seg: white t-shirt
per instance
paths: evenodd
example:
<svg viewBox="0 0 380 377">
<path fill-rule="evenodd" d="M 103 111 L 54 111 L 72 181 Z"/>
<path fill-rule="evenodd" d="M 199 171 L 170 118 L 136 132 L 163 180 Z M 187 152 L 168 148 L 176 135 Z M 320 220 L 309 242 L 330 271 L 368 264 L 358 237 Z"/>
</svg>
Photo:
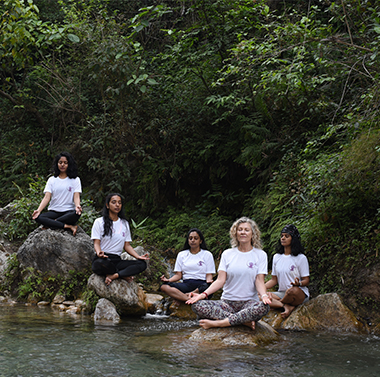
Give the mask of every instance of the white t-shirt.
<svg viewBox="0 0 380 377">
<path fill-rule="evenodd" d="M 104 221 L 102 216 L 101 218 L 97 218 L 94 222 L 91 233 L 91 239 L 96 239 L 100 240 L 100 244 L 101 250 L 106 253 L 115 254 L 120 256 L 124 250 L 124 246 L 125 242 L 132 242 L 128 221 L 118 218 L 118 221 L 113 222 L 112 233 L 112 237 L 108 236 L 102 236 L 104 232 Z"/>
<path fill-rule="evenodd" d="M 223 288 L 223 293 L 221 298 L 227 300 L 236 301 L 259 300 L 255 284 L 257 274 L 267 274 L 267 266 L 268 262 L 266 253 L 262 250 L 254 248 L 248 252 L 242 252 L 237 249 L 239 248 L 226 249 L 222 254 L 218 271 L 225 271 L 227 274 L 227 278 Z"/>
<path fill-rule="evenodd" d="M 184 280 L 191 279 L 206 280 L 206 274 L 210 273 L 213 274 L 215 273 L 215 266 L 214 259 L 212 255 L 209 251 L 201 249 L 201 251 L 196 254 L 192 254 L 189 250 L 185 250 L 180 252 L 177 257 L 174 270 L 176 272 L 182 272 L 182 279 Z"/>
<path fill-rule="evenodd" d="M 48 210 L 60 212 L 64 212 L 75 209 L 74 197 L 74 193 L 77 192 L 81 193 L 82 191 L 80 178 L 71 178 L 67 177 L 63 179 L 54 176 L 49 178 L 44 189 L 44 193 L 48 192 L 52 194 Z"/>
<path fill-rule="evenodd" d="M 304 254 L 300 254 L 297 256 L 281 254 L 274 254 L 272 270 L 272 275 L 277 276 L 278 283 L 280 292 L 283 292 L 292 287 L 291 283 L 294 282 L 296 277 L 300 278 L 309 276 L 309 266 L 307 258 Z M 302 287 L 301 285 L 300 289 L 302 289 L 307 296 L 309 296 L 309 292 L 307 287 Z"/>
</svg>

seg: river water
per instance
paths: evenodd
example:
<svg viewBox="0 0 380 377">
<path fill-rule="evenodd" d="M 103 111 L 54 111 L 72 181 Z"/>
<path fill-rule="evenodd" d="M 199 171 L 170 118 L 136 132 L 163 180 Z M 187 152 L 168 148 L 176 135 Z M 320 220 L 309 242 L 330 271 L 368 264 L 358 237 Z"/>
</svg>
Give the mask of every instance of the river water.
<svg viewBox="0 0 380 377">
<path fill-rule="evenodd" d="M 49 308 L 18 306 L 0 306 L 0 377 L 55 376 L 148 376 L 277 376 L 380 376 L 380 338 L 372 335 L 355 335 L 322 333 L 282 332 L 280 341 L 265 347 L 230 347 L 223 349 L 216 349 L 205 344 L 201 345 L 188 339 L 191 332 L 198 328 L 197 321 L 184 321 L 165 317 L 149 316 L 139 319 L 127 320 L 115 325 L 95 325 L 90 316 L 74 315 L 53 311 Z"/>
</svg>

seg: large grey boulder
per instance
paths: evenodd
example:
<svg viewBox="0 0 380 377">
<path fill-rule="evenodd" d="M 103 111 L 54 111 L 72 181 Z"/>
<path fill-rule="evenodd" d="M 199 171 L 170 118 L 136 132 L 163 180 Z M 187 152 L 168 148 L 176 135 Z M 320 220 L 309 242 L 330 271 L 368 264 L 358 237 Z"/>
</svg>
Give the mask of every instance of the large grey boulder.
<svg viewBox="0 0 380 377">
<path fill-rule="evenodd" d="M 79 227 L 76 236 L 73 236 L 72 232 L 67 230 L 61 230 L 43 229 L 39 227 L 30 234 L 22 246 L 18 249 L 17 256 L 21 268 L 31 267 L 42 272 L 47 273 L 53 276 L 58 275 L 64 277 L 69 276 L 69 271 L 81 272 L 91 269 L 91 265 L 92 259 L 95 254 L 91 238 Z"/>
<path fill-rule="evenodd" d="M 262 321 L 257 321 L 255 331 L 246 326 L 237 326 L 222 328 L 211 328 L 207 330 L 202 329 L 202 328 L 195 331 L 191 334 L 190 339 L 201 342 L 207 342 L 207 349 L 212 348 L 217 348 L 235 346 L 263 346 L 278 340 L 281 336 L 270 326 Z"/>
<path fill-rule="evenodd" d="M 88 288 L 95 291 L 98 296 L 102 298 L 105 298 L 113 303 L 116 307 L 118 313 L 122 316 L 144 316 L 147 312 L 147 306 L 145 294 L 139 285 L 134 282 L 128 282 L 122 279 L 117 279 L 107 286 L 105 283 L 105 278 L 96 274 L 92 274 L 88 280 Z"/>
<path fill-rule="evenodd" d="M 336 293 L 329 293 L 320 295 L 306 303 L 297 307 L 290 315 L 289 317 L 283 320 L 278 310 L 272 310 L 262 319 L 276 329 L 297 330 L 305 330 L 307 331 L 318 330 L 340 332 L 347 332 L 354 333 L 366 331 L 365 326 L 356 318 L 354 314 L 343 302 L 341 296 Z"/>
</svg>

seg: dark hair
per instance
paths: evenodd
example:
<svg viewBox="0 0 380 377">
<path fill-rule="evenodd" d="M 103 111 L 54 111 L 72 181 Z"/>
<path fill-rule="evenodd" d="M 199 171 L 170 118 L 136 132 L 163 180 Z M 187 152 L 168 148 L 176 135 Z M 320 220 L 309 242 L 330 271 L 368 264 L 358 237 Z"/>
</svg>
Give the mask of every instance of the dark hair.
<svg viewBox="0 0 380 377">
<path fill-rule="evenodd" d="M 298 229 L 293 225 L 287 225 L 282 229 L 281 234 L 286 233 L 290 234 L 292 238 L 291 243 L 291 255 L 296 256 L 300 254 L 304 253 L 304 248 L 301 243 L 300 236 Z M 281 244 L 281 240 L 279 240 L 276 249 L 277 253 L 282 254 L 285 252 L 284 248 Z"/>
<path fill-rule="evenodd" d="M 207 247 L 204 236 L 200 230 L 196 228 L 191 228 L 193 229 L 190 229 L 187 235 L 186 240 L 184 245 L 184 249 L 186 250 L 190 249 L 190 246 L 188 241 L 189 237 L 192 232 L 196 232 L 199 236 L 201 240 L 200 247 L 201 249 L 206 250 L 207 250 Z"/>
<path fill-rule="evenodd" d="M 61 157 L 66 157 L 68 162 L 67 174 L 69 178 L 77 178 L 78 174 L 76 161 L 75 160 L 73 156 L 68 152 L 62 152 L 57 155 L 56 155 L 54 159 L 53 164 L 54 177 L 58 177 L 60 173 L 59 169 L 58 168 L 58 162 Z"/>
<path fill-rule="evenodd" d="M 122 195 L 118 193 L 109 193 L 106 198 L 104 206 L 102 210 L 102 215 L 104 222 L 104 228 L 103 237 L 108 235 L 108 236 L 112 237 L 112 233 L 113 221 L 109 216 L 109 210 L 107 207 L 110 201 L 113 196 L 118 196 L 122 199 L 123 199 Z M 124 212 L 123 205 L 122 207 L 119 213 L 118 212 L 118 217 L 123 220 L 127 220 Z"/>
</svg>

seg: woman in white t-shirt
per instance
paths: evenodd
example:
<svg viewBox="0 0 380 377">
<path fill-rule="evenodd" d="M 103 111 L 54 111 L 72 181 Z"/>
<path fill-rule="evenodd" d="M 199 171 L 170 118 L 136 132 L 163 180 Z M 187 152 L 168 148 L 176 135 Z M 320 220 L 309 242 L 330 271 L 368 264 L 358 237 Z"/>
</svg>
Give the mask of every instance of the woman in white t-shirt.
<svg viewBox="0 0 380 377">
<path fill-rule="evenodd" d="M 168 279 L 163 275 L 160 279 L 165 283 L 159 288 L 165 293 L 176 300 L 181 301 L 187 301 L 189 298 L 189 292 L 203 292 L 213 281 L 212 277 L 215 272 L 215 265 L 213 255 L 207 250 L 207 246 L 202 232 L 196 228 L 192 228 L 188 233 L 184 246 L 184 250 L 179 253 L 177 257 L 174 269 L 175 274 Z M 178 282 L 181 278 L 183 282 Z"/>
<path fill-rule="evenodd" d="M 255 322 L 262 318 L 269 310 L 270 299 L 267 294 L 264 282 L 264 278 L 267 273 L 267 254 L 261 249 L 260 232 L 256 223 L 247 217 L 242 217 L 235 222 L 230 229 L 231 243 L 232 248 L 225 250 L 222 254 L 219 266 L 217 280 L 201 294 L 190 293 L 191 298 L 185 303 L 192 304 L 193 311 L 201 318 L 199 323 L 202 328 L 207 329 L 213 327 L 224 327 L 244 324 L 255 330 Z M 223 288 L 221 299 L 216 301 L 203 299 Z M 258 293 L 262 298 L 262 302 L 259 301 Z"/>
<path fill-rule="evenodd" d="M 44 191 L 45 194 L 37 210 L 33 212 L 32 217 L 37 223 L 42 224 L 44 228 L 61 229 L 70 229 L 75 237 L 78 227 L 75 225 L 81 216 L 82 210 L 80 203 L 80 195 L 82 191 L 80 178 L 78 176 L 76 163 L 72 155 L 67 152 L 62 152 L 55 157 L 53 164 L 54 176 L 50 177 L 47 182 Z M 50 203 L 47 212 L 41 212 Z"/>
<path fill-rule="evenodd" d="M 102 213 L 102 217 L 95 220 L 92 228 L 91 237 L 94 242 L 94 247 L 96 255 L 92 263 L 92 269 L 94 273 L 105 277 L 105 282 L 107 286 L 115 279 L 123 279 L 130 283 L 133 279 L 133 276 L 144 271 L 147 267 L 146 261 L 149 257 L 148 253 L 140 255 L 136 252 L 130 244 L 132 240 L 128 222 L 124 213 L 121 195 L 116 193 L 111 193 L 106 198 Z M 136 259 L 133 260 L 122 260 L 121 255 L 124 250 Z"/>
<path fill-rule="evenodd" d="M 272 301 L 270 305 L 273 308 L 279 308 L 284 310 L 281 314 L 282 318 L 287 318 L 296 306 L 309 300 L 309 292 L 307 287 L 309 284 L 309 267 L 308 260 L 304 253 L 304 249 L 301 243 L 298 229 L 293 225 L 287 225 L 282 229 L 280 239 L 277 248 L 277 252 L 273 257 L 272 275 L 271 279 L 265 283 L 267 289 L 272 288 L 278 284 L 278 291 L 271 294 Z"/>
</svg>

